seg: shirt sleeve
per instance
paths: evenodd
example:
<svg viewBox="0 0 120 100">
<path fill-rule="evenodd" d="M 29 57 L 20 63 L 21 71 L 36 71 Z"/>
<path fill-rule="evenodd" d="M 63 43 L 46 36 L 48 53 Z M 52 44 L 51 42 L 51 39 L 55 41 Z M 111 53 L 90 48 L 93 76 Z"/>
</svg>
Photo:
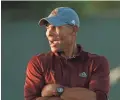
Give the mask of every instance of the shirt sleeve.
<svg viewBox="0 0 120 100">
<path fill-rule="evenodd" d="M 44 85 L 44 84 L 43 69 L 41 64 L 37 57 L 36 56 L 32 57 L 32 58 L 28 63 L 26 73 L 26 77 L 24 87 L 24 99 L 27 100 L 35 100 L 36 98 L 41 96 L 41 91 Z"/>
<path fill-rule="evenodd" d="M 90 90 L 94 91 L 95 93 L 96 91 L 96 100 L 108 100 L 108 96 L 107 96 L 109 92 L 110 83 L 109 80 L 110 82 L 109 73 L 110 73 L 109 66 L 107 59 L 103 56 L 102 56 L 98 59 L 96 60 L 98 61 L 96 61 L 92 71 L 91 78 L 89 85 Z"/>
</svg>

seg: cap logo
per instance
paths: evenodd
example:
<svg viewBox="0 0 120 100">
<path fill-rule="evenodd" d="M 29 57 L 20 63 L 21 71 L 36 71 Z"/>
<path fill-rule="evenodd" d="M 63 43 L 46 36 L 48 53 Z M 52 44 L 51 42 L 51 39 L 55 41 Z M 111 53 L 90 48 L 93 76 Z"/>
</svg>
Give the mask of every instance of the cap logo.
<svg viewBox="0 0 120 100">
<path fill-rule="evenodd" d="M 71 22 L 74 26 L 75 24 L 75 20 L 72 20 Z"/>
<path fill-rule="evenodd" d="M 59 10 L 55 9 L 50 13 L 49 17 L 54 16 L 56 16 L 58 12 L 58 11 Z"/>
</svg>

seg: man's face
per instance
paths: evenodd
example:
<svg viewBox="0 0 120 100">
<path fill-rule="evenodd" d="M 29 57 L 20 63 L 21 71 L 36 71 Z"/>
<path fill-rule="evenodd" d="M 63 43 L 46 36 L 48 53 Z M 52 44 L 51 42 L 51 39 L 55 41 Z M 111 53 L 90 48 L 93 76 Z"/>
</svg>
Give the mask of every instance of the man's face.
<svg viewBox="0 0 120 100">
<path fill-rule="evenodd" d="M 75 36 L 75 34 L 73 30 L 73 26 L 67 25 L 59 26 L 57 27 L 50 24 L 47 24 L 46 26 L 47 32 L 46 30 L 46 35 L 48 39 L 52 52 L 63 51 L 67 48 L 69 48 L 69 45 L 70 47 L 73 42 L 74 40 L 73 36 L 74 38 Z"/>
</svg>

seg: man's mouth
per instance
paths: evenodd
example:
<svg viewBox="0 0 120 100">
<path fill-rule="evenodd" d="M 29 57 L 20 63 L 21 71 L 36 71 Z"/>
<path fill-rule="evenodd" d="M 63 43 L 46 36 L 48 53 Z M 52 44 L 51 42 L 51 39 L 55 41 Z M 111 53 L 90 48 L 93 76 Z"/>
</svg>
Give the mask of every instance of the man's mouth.
<svg viewBox="0 0 120 100">
<path fill-rule="evenodd" d="M 51 44 L 55 41 L 49 41 L 50 45 Z"/>
<path fill-rule="evenodd" d="M 55 45 L 59 43 L 59 41 L 57 40 L 52 40 L 54 41 L 49 41 L 50 45 Z"/>
</svg>

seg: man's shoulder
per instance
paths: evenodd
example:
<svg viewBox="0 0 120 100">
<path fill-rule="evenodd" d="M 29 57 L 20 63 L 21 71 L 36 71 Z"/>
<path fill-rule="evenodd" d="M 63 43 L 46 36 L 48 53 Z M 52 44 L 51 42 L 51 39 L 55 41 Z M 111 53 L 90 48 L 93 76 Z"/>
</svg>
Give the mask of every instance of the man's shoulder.
<svg viewBox="0 0 120 100">
<path fill-rule="evenodd" d="M 107 58 L 103 55 L 93 53 L 89 52 L 83 51 L 84 52 L 87 54 L 88 58 L 95 61 L 95 62 L 106 61 L 107 61 Z"/>
<path fill-rule="evenodd" d="M 44 61 L 52 57 L 53 53 L 52 52 L 48 52 L 46 53 L 39 53 L 33 56 L 32 56 L 31 60 L 37 61 L 41 61 L 39 62 Z"/>
<path fill-rule="evenodd" d="M 102 55 L 90 53 L 88 53 L 89 58 L 91 62 L 93 65 L 93 69 L 98 69 L 98 70 L 107 71 L 105 72 L 109 71 L 109 63 L 106 57 Z M 94 71 L 95 71 L 96 70 L 94 70 Z"/>
<path fill-rule="evenodd" d="M 45 53 L 39 53 L 35 55 L 35 56 L 39 58 L 40 57 L 41 58 L 48 57 L 52 55 L 52 52 L 45 52 L 47 53 L 43 52 Z"/>
<path fill-rule="evenodd" d="M 53 53 L 49 52 L 47 53 L 40 53 L 32 56 L 29 61 L 28 63 L 28 67 L 30 67 L 34 66 L 34 67 L 42 69 L 42 73 L 45 69 L 45 67 L 46 69 L 49 63 L 50 65 L 52 54 Z"/>
</svg>

